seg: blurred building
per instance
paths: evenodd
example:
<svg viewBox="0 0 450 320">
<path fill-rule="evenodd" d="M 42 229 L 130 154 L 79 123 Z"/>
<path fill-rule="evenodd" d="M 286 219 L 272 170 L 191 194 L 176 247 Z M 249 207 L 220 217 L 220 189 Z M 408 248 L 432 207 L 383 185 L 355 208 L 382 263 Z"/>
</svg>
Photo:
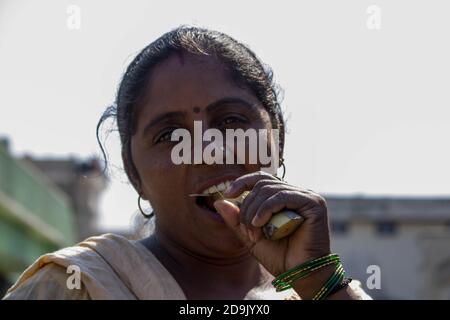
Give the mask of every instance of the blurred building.
<svg viewBox="0 0 450 320">
<path fill-rule="evenodd" d="M 348 197 L 324 196 L 327 200 L 330 218 L 333 251 L 340 254 L 348 273 L 355 278 L 361 281 L 364 288 L 373 298 L 394 299 L 450 299 L 450 198 Z M 381 274 L 380 289 L 367 287 L 367 281 L 373 272 L 369 266 L 378 266 Z"/>
<path fill-rule="evenodd" d="M 28 156 L 22 159 L 15 158 L 9 153 L 7 140 L 3 139 L 0 144 L 0 297 L 4 292 L 16 279 L 19 274 L 37 258 L 41 255 L 75 243 L 91 235 L 97 234 L 95 223 L 98 210 L 98 204 L 99 196 L 106 187 L 107 182 L 99 167 L 98 162 L 94 159 L 83 161 L 71 158 L 67 159 L 36 159 Z"/>
<path fill-rule="evenodd" d="M 63 192 L 68 196 L 71 208 L 75 211 L 75 219 L 77 234 L 77 240 L 81 241 L 90 236 L 99 234 L 96 220 L 99 214 L 99 204 L 100 198 L 107 185 L 107 180 L 101 169 L 97 159 L 80 160 L 72 158 L 64 159 L 38 159 L 26 156 L 23 160 L 35 166 L 42 172 Z"/>
</svg>

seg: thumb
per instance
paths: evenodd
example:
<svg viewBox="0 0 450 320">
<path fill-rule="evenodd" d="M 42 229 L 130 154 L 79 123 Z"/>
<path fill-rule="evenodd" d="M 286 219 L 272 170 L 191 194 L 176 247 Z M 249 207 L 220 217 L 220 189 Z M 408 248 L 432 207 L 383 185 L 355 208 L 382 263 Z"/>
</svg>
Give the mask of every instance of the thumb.
<svg viewBox="0 0 450 320">
<path fill-rule="evenodd" d="M 248 234 L 245 227 L 240 223 L 240 209 L 236 205 L 229 201 L 225 200 L 217 200 L 213 204 L 218 213 L 219 213 L 225 222 L 226 225 L 237 235 L 239 239 L 245 243 L 249 242 Z"/>
</svg>

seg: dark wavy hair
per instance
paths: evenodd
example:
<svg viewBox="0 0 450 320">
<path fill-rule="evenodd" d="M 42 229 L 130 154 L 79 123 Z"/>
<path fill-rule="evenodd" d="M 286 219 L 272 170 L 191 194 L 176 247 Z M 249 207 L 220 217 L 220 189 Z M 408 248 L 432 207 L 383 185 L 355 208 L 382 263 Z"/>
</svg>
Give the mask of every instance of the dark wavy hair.
<svg viewBox="0 0 450 320">
<path fill-rule="evenodd" d="M 115 119 L 120 136 L 123 162 L 129 164 L 125 171 L 129 180 L 135 187 L 133 178 L 140 182 L 139 176 L 131 156 L 131 137 L 135 134 L 136 122 L 136 115 L 149 77 L 153 68 L 173 54 L 179 54 L 188 53 L 200 56 L 209 56 L 222 64 L 233 80 L 238 86 L 250 89 L 260 101 L 269 114 L 273 128 L 279 129 L 280 135 L 279 144 L 280 159 L 282 159 L 285 136 L 285 124 L 279 100 L 280 90 L 273 80 L 273 73 L 270 67 L 264 64 L 249 47 L 227 35 L 220 32 L 192 26 L 181 26 L 171 31 L 166 33 L 143 49 L 134 59 L 127 68 L 121 80 L 114 104 L 106 109 L 102 115 L 97 125 L 97 138 L 105 163 L 104 170 L 106 170 L 108 162 L 106 154 L 99 136 L 100 128 L 104 121 L 111 117 Z"/>
</svg>

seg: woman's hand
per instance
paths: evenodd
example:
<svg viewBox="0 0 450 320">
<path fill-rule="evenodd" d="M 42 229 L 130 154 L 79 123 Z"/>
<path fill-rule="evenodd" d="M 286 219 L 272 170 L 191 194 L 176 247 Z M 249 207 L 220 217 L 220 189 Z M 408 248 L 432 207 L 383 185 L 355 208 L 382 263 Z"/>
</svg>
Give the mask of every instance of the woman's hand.
<svg viewBox="0 0 450 320">
<path fill-rule="evenodd" d="M 219 200 L 214 203 L 215 207 L 226 223 L 249 249 L 252 254 L 272 275 L 276 276 L 306 261 L 330 254 L 330 244 L 327 211 L 326 203 L 323 197 L 310 190 L 292 186 L 266 173 L 260 171 L 245 175 L 235 180 L 224 194 L 225 197 L 231 198 L 236 197 L 246 190 L 251 191 L 242 204 L 240 209 L 230 202 L 223 200 Z M 284 209 L 288 209 L 296 212 L 306 219 L 299 228 L 290 235 L 279 240 L 266 240 L 261 228 L 271 219 L 272 215 Z"/>
</svg>

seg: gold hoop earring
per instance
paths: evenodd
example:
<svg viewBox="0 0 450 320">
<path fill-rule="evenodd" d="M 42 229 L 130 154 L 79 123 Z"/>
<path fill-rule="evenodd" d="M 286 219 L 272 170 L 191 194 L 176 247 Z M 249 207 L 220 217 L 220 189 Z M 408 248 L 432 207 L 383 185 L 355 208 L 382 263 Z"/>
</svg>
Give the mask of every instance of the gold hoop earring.
<svg viewBox="0 0 450 320">
<path fill-rule="evenodd" d="M 140 211 L 141 214 L 147 219 L 149 219 L 153 217 L 154 216 L 154 212 L 153 211 L 149 214 L 147 214 L 142 210 L 140 202 L 141 198 L 140 194 L 138 197 L 138 207 Z"/>
</svg>

